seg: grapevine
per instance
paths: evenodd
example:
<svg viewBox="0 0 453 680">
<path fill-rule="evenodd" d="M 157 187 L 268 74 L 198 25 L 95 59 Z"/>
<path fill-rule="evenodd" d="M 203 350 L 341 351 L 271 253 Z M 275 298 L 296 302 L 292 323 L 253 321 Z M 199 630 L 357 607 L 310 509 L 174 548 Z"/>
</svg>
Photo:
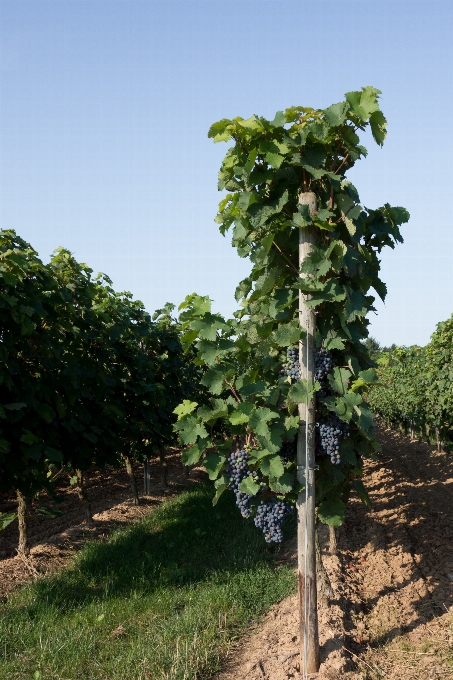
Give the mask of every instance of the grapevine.
<svg viewBox="0 0 453 680">
<path fill-rule="evenodd" d="M 210 394 L 209 406 L 185 399 L 177 408 L 176 430 L 186 447 L 182 458 L 187 465 L 202 461 L 215 485 L 214 503 L 231 484 L 228 462 L 238 437 L 249 441 L 247 465 L 255 474 L 241 479 L 239 492 L 249 495 L 250 503 L 241 498 L 242 508 L 251 513 L 273 538 L 282 536 L 277 529 L 271 534 L 266 518 L 276 512 L 273 503 L 294 505 L 302 486 L 297 480 L 294 442 L 299 430 L 298 404 L 315 394 L 318 425 L 316 499 L 320 521 L 338 525 L 344 521 L 346 500 L 355 491 L 365 504 L 369 500 L 360 477 L 364 459 L 380 451 L 366 394 L 377 379 L 375 367 L 363 342 L 368 336 L 368 313 L 373 311 L 374 293 L 385 299 L 386 287 L 379 277 L 381 249 L 402 242 L 400 227 L 410 217 L 405 209 L 385 205 L 375 210 L 361 206 L 358 191 L 347 178 L 348 170 L 367 153 L 358 135 L 368 127 L 376 143 L 382 145 L 386 135 L 386 120 L 379 107 L 379 91 L 369 86 L 360 91 L 347 93 L 344 101 L 322 110 L 294 106 L 276 114 L 272 121 L 259 116 L 221 120 L 212 126 L 208 135 L 216 142 L 231 142 L 219 172 L 218 190 L 225 191 L 216 220 L 223 236 L 229 231 L 240 258 L 249 257 L 252 271 L 235 289 L 239 308 L 229 320 L 213 311 L 209 298 L 192 294 L 180 305 L 183 345 L 197 351 L 197 363 L 205 370 L 201 381 Z M 299 348 L 306 332 L 300 327 L 299 298 L 301 292 L 316 315 L 315 382 L 309 385 L 301 379 Z M 299 270 L 299 229 L 310 233 L 312 247 Z M 315 193 L 318 211 L 313 213 L 298 200 L 305 191 Z"/>
<path fill-rule="evenodd" d="M 398 426 L 407 434 L 425 439 L 431 443 L 436 443 L 439 449 L 443 446 L 453 447 L 453 400 L 451 386 L 453 379 L 453 316 L 446 321 L 439 323 L 428 344 L 424 347 L 394 347 L 379 352 L 377 358 L 379 383 L 370 390 L 368 401 L 377 419 L 384 423 L 393 427 Z"/>
</svg>

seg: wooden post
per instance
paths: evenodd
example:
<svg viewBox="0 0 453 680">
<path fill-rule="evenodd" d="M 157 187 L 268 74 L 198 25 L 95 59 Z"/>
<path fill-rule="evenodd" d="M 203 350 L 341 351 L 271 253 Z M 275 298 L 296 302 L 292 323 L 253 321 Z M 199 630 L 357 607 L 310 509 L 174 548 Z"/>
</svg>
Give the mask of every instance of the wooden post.
<svg viewBox="0 0 453 680">
<path fill-rule="evenodd" d="M 146 459 L 144 463 L 144 495 L 150 495 L 151 493 L 151 487 L 150 466 L 149 459 Z"/>
<path fill-rule="evenodd" d="M 297 480 L 306 487 L 298 496 L 297 504 L 298 524 L 298 584 L 300 623 L 301 669 L 302 677 L 318 673 L 320 664 L 317 607 L 315 515 L 315 397 L 307 403 L 299 403 L 300 424 L 297 443 Z M 314 381 L 315 315 L 312 309 L 305 304 L 307 296 L 300 292 L 299 297 L 299 318 L 301 327 L 306 331 L 306 338 L 299 343 L 299 357 L 302 380 Z M 308 255 L 315 240 L 313 232 L 308 228 L 301 228 L 299 234 L 299 263 L 300 267 Z M 311 213 L 317 212 L 317 200 L 314 192 L 306 192 L 299 195 L 299 204 L 308 205 Z"/>
</svg>

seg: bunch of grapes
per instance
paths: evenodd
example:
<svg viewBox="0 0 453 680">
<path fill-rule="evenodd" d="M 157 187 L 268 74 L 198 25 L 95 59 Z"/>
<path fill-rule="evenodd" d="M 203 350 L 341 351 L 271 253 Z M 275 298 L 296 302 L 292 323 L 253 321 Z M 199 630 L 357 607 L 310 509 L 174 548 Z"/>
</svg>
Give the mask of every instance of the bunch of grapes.
<svg viewBox="0 0 453 680">
<path fill-rule="evenodd" d="M 255 526 L 262 529 L 265 539 L 267 543 L 275 542 L 277 543 L 283 540 L 282 526 L 285 518 L 293 509 L 293 506 L 282 501 L 272 500 L 267 502 L 262 501 L 258 506 L 254 520 Z"/>
<path fill-rule="evenodd" d="M 240 484 L 246 477 L 251 476 L 257 482 L 257 473 L 248 469 L 248 452 L 244 450 L 239 450 L 232 453 L 228 459 L 228 463 L 227 474 L 230 479 L 230 486 L 235 493 L 236 499 L 236 503 L 243 517 L 248 518 L 251 514 L 250 503 L 251 497 L 247 494 L 239 490 Z"/>
<path fill-rule="evenodd" d="M 316 423 L 317 445 L 318 453 L 322 454 L 329 455 L 333 464 L 340 464 L 340 457 L 339 446 L 341 437 L 345 438 L 349 436 L 349 425 L 343 422 L 335 415 L 331 415 L 327 418 L 321 419 Z"/>
<path fill-rule="evenodd" d="M 289 462 L 295 460 L 297 453 L 297 438 L 288 439 L 283 441 L 282 445 L 279 451 L 279 455 L 281 456 L 283 464 L 285 465 Z"/>
<path fill-rule="evenodd" d="M 301 375 L 300 365 L 299 360 L 299 350 L 298 346 L 297 346 L 287 348 L 287 359 L 279 373 L 279 377 L 283 377 L 288 376 L 295 380 L 300 379 Z"/>
<path fill-rule="evenodd" d="M 333 360 L 330 352 L 329 352 L 322 347 L 314 351 L 315 374 L 315 378 L 320 384 L 321 390 L 317 392 L 318 396 L 322 397 L 326 396 L 327 382 L 327 377 L 333 367 Z"/>
</svg>

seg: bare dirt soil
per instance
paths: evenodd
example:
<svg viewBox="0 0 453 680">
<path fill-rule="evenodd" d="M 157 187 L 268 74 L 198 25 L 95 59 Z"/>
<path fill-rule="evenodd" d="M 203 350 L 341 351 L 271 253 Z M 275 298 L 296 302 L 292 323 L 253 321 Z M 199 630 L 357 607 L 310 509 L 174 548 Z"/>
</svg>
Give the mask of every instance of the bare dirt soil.
<svg viewBox="0 0 453 680">
<path fill-rule="evenodd" d="M 323 559 L 330 578 L 334 594 L 329 607 L 319 609 L 321 667 L 318 680 L 348 679 L 353 680 L 452 680 L 453 674 L 453 455 L 435 452 L 431 446 L 416 442 L 391 430 L 381 430 L 380 437 L 383 449 L 379 462 L 367 462 L 364 480 L 372 501 L 371 509 L 363 506 L 357 498 L 351 500 L 345 525 L 338 531 L 338 555 L 328 553 L 328 532 L 321 532 Z M 272 608 L 263 622 L 252 622 L 249 633 L 231 648 L 224 670 L 215 676 L 215 680 L 284 680 L 300 677 L 297 597 L 292 596 Z M 295 560 L 295 545 L 286 547 L 290 552 L 284 559 Z"/>
<path fill-rule="evenodd" d="M 125 469 L 108 468 L 98 471 L 86 472 L 85 487 L 90 500 L 95 526 L 87 526 L 84 521 L 84 508 L 74 487 L 70 485 L 68 474 L 58 480 L 57 492 L 63 502 L 55 503 L 45 494 L 28 506 L 27 524 L 31 555 L 29 564 L 17 556 L 18 528 L 16 520 L 0 533 L 0 599 L 4 599 L 12 589 L 32 578 L 63 567 L 74 553 L 86 540 L 107 535 L 114 529 L 127 524 L 144 516 L 165 499 L 178 493 L 206 476 L 201 468 L 191 469 L 189 478 L 178 453 L 174 452 L 166 457 L 168 468 L 168 486 L 164 485 L 162 465 L 158 459 L 151 459 L 150 466 L 152 495 L 144 496 L 143 466 L 135 465 L 135 474 L 141 501 L 139 506 L 133 505 L 130 483 Z M 14 497 L 2 494 L 0 498 L 0 512 L 15 512 L 17 503 Z M 53 519 L 39 514 L 38 508 L 59 509 L 63 514 Z"/>
</svg>

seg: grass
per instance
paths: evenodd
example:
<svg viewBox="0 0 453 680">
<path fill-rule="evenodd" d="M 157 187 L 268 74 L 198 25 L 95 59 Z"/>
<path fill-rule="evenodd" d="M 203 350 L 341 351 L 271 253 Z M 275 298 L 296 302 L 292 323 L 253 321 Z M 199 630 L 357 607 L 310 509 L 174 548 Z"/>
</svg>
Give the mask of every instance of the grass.
<svg viewBox="0 0 453 680">
<path fill-rule="evenodd" d="M 57 575 L 42 578 L 12 594 L 7 602 L 0 605 L 0 680 L 188 680 L 208 677 L 219 668 L 229 644 L 251 620 L 295 590 L 295 579 L 289 567 L 275 565 L 274 553 L 251 522 L 242 519 L 230 494 L 224 494 L 216 507 L 212 508 L 212 486 L 201 485 L 163 504 L 140 522 L 114 533 L 106 541 L 87 543 L 69 567 Z"/>
</svg>

